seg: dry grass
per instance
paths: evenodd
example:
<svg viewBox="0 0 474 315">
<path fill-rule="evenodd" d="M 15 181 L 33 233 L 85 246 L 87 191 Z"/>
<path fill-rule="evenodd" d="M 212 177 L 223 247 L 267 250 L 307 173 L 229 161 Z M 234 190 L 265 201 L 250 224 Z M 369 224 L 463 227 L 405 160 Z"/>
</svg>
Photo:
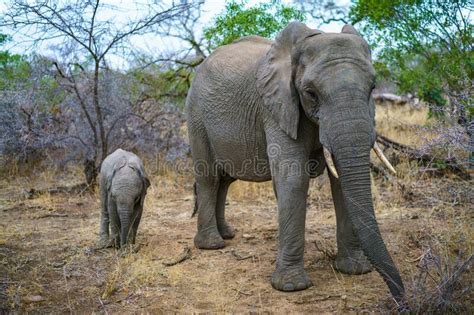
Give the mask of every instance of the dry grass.
<svg viewBox="0 0 474 315">
<path fill-rule="evenodd" d="M 434 122 L 427 120 L 428 110 L 425 108 L 415 108 L 407 103 L 403 105 L 392 105 L 388 103 L 378 104 L 376 108 L 376 126 L 377 132 L 387 137 L 408 145 L 418 145 L 422 139 L 420 135 L 422 128 L 428 126 Z"/>
<path fill-rule="evenodd" d="M 94 250 L 98 229 L 99 215 L 97 194 L 43 194 L 33 199 L 24 199 L 22 189 L 75 184 L 81 181 L 81 169 L 70 166 L 65 172 L 46 171 L 36 176 L 19 176 L 15 170 L 8 172 L 13 175 L 0 183 L 0 308 L 16 312 L 139 313 L 199 312 L 354 313 L 368 312 L 389 313 L 393 304 L 379 275 L 373 273 L 362 276 L 345 276 L 334 271 L 330 265 L 335 253 L 335 218 L 328 178 L 324 175 L 311 181 L 308 203 L 306 257 L 306 268 L 315 286 L 305 291 L 289 294 L 273 290 L 269 284 L 269 277 L 274 268 L 277 231 L 277 211 L 271 183 L 233 183 L 230 188 L 227 209 L 229 220 L 237 229 L 236 239 L 226 242 L 226 248 L 220 251 L 204 251 L 193 248 L 196 219 L 190 219 L 193 205 L 192 177 L 183 170 L 190 165 L 180 166 L 147 161 L 147 169 L 153 182 L 146 199 L 145 210 L 138 236 L 138 249 L 121 252 L 112 249 Z M 400 161 L 396 167 L 399 175 L 395 178 L 373 177 L 376 212 L 385 240 L 405 280 L 408 299 L 414 313 L 439 312 L 456 312 L 473 313 L 472 278 L 469 260 L 473 253 L 474 231 L 472 225 L 472 185 L 452 177 L 433 178 L 408 161 Z M 379 132 L 406 144 L 420 144 L 420 132 L 430 133 L 426 119 L 426 110 L 377 107 L 377 128 Z M 186 247 L 192 248 L 190 258 L 174 266 L 166 266 L 164 262 L 175 261 Z M 47 216 L 52 214 L 64 214 L 68 216 Z"/>
<path fill-rule="evenodd" d="M 232 184 L 229 189 L 228 197 L 229 201 L 242 202 L 252 202 L 255 200 L 263 202 L 274 198 L 273 188 L 271 182 L 258 183 L 238 181 Z"/>
</svg>

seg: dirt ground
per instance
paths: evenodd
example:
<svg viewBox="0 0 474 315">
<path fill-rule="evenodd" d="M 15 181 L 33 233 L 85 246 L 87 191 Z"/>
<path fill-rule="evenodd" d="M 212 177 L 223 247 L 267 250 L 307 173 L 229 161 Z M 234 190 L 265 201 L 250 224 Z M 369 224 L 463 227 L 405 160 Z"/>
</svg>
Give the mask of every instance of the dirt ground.
<svg viewBox="0 0 474 315">
<path fill-rule="evenodd" d="M 95 250 L 99 221 L 99 204 L 96 194 L 45 194 L 32 199 L 21 199 L 19 193 L 4 181 L 1 187 L 0 236 L 1 308 L 26 312 L 122 313 L 137 312 L 165 313 L 172 312 L 255 312 L 295 313 L 389 312 L 392 305 L 386 286 L 376 272 L 359 276 L 346 276 L 335 271 L 331 266 L 331 258 L 335 251 L 335 216 L 330 196 L 328 179 L 324 176 L 311 182 L 306 237 L 305 266 L 315 286 L 302 292 L 284 293 L 272 289 L 269 279 L 274 268 L 277 242 L 277 210 L 268 184 L 254 184 L 238 183 L 230 193 L 227 209 L 229 220 L 237 230 L 236 238 L 227 242 L 224 250 L 208 251 L 194 248 L 195 219 L 190 219 L 193 203 L 190 186 L 182 188 L 163 185 L 168 191 L 161 190 L 160 181 L 151 188 L 139 232 L 137 253 L 120 254 L 113 249 Z M 444 201 L 423 200 L 432 204 L 428 208 L 401 198 L 387 201 L 375 200 L 379 205 L 377 215 L 383 235 L 408 287 L 417 274 L 418 264 L 425 250 L 419 240 L 431 234 L 452 237 L 457 233 L 463 233 L 472 251 L 472 213 L 465 207 L 447 207 Z M 377 180 L 377 195 L 384 199 L 391 185 Z M 172 266 L 165 265 L 176 261 L 189 249 L 190 258 Z"/>
<path fill-rule="evenodd" d="M 285 293 L 274 290 L 268 281 L 275 266 L 277 242 L 277 210 L 270 183 L 235 183 L 231 186 L 227 208 L 228 221 L 237 229 L 236 237 L 221 250 L 210 251 L 196 249 L 192 243 L 196 229 L 196 218 L 190 218 L 193 206 L 192 177 L 163 172 L 152 172 L 151 185 L 146 201 L 144 213 L 137 237 L 138 248 L 136 252 L 120 253 L 113 249 L 95 250 L 99 226 L 99 201 L 96 193 L 45 193 L 28 199 L 23 190 L 33 187 L 37 189 L 77 183 L 81 179 L 74 171 L 48 172 L 29 177 L 10 176 L 0 181 L 0 310 L 24 313 L 154 313 L 187 312 L 318 313 L 388 313 L 395 308 L 385 284 L 376 272 L 358 276 L 347 276 L 336 271 L 330 266 L 335 253 L 335 216 L 327 174 L 312 180 L 309 191 L 306 237 L 305 267 L 315 286 L 302 292 Z M 404 163 L 397 165 L 398 177 L 374 176 L 373 192 L 377 218 L 384 238 L 405 282 L 408 298 L 415 312 L 434 311 L 439 301 L 452 303 L 451 310 L 473 314 L 472 274 L 468 264 L 459 270 L 459 262 L 465 261 L 473 252 L 474 237 L 472 199 L 472 183 L 451 176 L 432 178 L 421 170 Z M 403 128 L 388 130 L 406 140 L 416 139 L 411 130 L 406 131 L 411 137 L 405 136 Z"/>
</svg>

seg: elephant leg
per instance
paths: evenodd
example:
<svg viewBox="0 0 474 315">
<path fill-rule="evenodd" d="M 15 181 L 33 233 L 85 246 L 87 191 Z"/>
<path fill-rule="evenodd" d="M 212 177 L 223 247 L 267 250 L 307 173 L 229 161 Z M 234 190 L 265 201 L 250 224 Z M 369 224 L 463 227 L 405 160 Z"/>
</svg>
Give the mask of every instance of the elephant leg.
<svg viewBox="0 0 474 315">
<path fill-rule="evenodd" d="M 109 216 L 107 192 L 104 180 L 101 177 L 100 192 L 100 198 L 101 210 L 99 238 L 99 247 L 107 247 L 109 242 Z"/>
<path fill-rule="evenodd" d="M 117 248 L 119 248 L 121 243 L 120 242 L 121 225 L 120 222 L 117 210 L 117 206 L 116 203 L 111 199 L 113 198 L 108 198 L 108 206 L 110 222 L 111 236 L 110 241 L 111 245 L 113 245 Z"/>
<path fill-rule="evenodd" d="M 278 253 L 276 263 L 276 269 L 272 276 L 271 283 L 274 288 L 283 291 L 294 291 L 303 290 L 312 286 L 312 283 L 304 269 L 305 222 L 306 218 L 306 203 L 309 184 L 309 176 L 304 170 L 304 152 L 298 152 L 300 148 L 290 148 L 282 150 L 288 152 L 294 152 L 287 160 L 279 159 L 276 161 L 270 161 L 272 168 L 272 175 L 275 192 L 277 196 L 278 210 L 279 233 L 278 240 Z M 297 169 L 292 169 L 295 165 Z"/>
<path fill-rule="evenodd" d="M 220 181 L 217 195 L 216 212 L 216 217 L 218 230 L 223 239 L 232 239 L 235 235 L 235 231 L 233 227 L 226 222 L 225 217 L 225 206 L 228 189 L 231 183 L 235 181 L 235 179 L 228 176 L 223 176 Z"/>
<path fill-rule="evenodd" d="M 131 240 L 131 244 L 135 244 L 138 227 L 140 223 L 143 209 L 141 205 L 139 205 L 139 209 L 136 212 L 136 214 L 133 219 L 132 223 Z"/>
<path fill-rule="evenodd" d="M 194 239 L 195 247 L 202 249 L 218 249 L 224 247 L 224 241 L 218 230 L 216 215 L 216 209 L 220 178 L 222 174 L 216 170 L 216 162 L 203 125 L 198 121 L 194 121 L 191 114 L 188 123 L 189 135 L 191 148 L 194 164 L 197 198 L 197 232 Z"/>
<path fill-rule="evenodd" d="M 284 291 L 296 291 L 305 289 L 311 286 L 312 284 L 304 269 L 304 254 L 305 232 L 306 206 L 309 178 L 302 174 L 301 176 L 290 178 L 274 178 L 276 189 L 278 195 L 279 235 L 279 241 L 278 254 L 276 264 L 276 269 L 273 274 L 271 281 L 274 288 Z"/>
<path fill-rule="evenodd" d="M 332 176 L 331 172 L 328 172 L 330 178 L 333 200 L 336 212 L 337 228 L 337 244 L 338 252 L 333 265 L 335 269 L 343 273 L 354 275 L 367 273 L 372 271 L 372 266 L 364 254 L 358 240 L 349 217 L 348 210 L 344 204 L 341 188 L 339 180 Z"/>
<path fill-rule="evenodd" d="M 206 178 L 200 178 L 196 180 L 198 201 L 198 221 L 197 219 L 198 230 L 194 239 L 195 247 L 202 249 L 218 249 L 224 247 L 224 241 L 218 230 L 216 215 L 216 206 L 219 187 L 219 178 L 210 176 Z"/>
</svg>

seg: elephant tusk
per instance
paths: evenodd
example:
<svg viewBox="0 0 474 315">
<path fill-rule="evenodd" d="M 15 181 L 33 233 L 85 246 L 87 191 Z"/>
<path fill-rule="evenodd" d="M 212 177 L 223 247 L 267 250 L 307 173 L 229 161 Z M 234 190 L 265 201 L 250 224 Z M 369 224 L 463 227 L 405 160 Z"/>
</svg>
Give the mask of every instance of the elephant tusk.
<svg viewBox="0 0 474 315">
<path fill-rule="evenodd" d="M 373 149 L 379 158 L 383 163 L 392 173 L 396 175 L 397 174 L 395 169 L 394 168 L 390 163 L 386 157 L 381 149 L 375 141 L 373 148 Z"/>
<path fill-rule="evenodd" d="M 326 163 L 331 173 L 335 178 L 339 178 L 338 174 L 333 161 L 331 153 L 327 148 L 323 147 L 323 150 Z"/>
</svg>

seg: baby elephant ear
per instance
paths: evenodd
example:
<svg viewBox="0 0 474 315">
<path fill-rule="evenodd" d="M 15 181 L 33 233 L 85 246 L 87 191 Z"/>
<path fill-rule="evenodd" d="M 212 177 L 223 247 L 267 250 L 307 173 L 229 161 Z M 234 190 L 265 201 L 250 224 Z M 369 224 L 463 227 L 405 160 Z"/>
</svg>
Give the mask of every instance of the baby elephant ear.
<svg viewBox="0 0 474 315">
<path fill-rule="evenodd" d="M 144 170 L 142 176 L 145 187 L 145 189 L 149 189 L 148 188 L 151 184 L 149 179 L 145 171 Z"/>
<path fill-rule="evenodd" d="M 150 182 L 148 177 L 143 167 L 143 165 L 141 162 L 137 163 L 135 162 L 131 162 L 133 163 L 129 163 L 129 166 L 135 170 L 138 174 L 142 180 L 143 184 L 144 184 L 145 190 L 150 186 Z"/>
<path fill-rule="evenodd" d="M 114 165 L 112 173 L 110 174 L 109 175 L 106 180 L 106 187 L 107 191 L 111 191 L 110 190 L 114 176 L 115 176 L 116 172 L 122 168 L 127 165 L 127 159 L 123 157 L 121 157 Z"/>
<path fill-rule="evenodd" d="M 143 167 L 143 165 L 141 165 L 136 168 L 143 182 L 145 190 L 146 191 L 150 185 L 151 185 L 147 174 Z"/>
<path fill-rule="evenodd" d="M 341 33 L 351 34 L 359 36 L 361 36 L 358 32 L 352 25 L 348 24 L 346 24 L 342 29 Z"/>
</svg>

